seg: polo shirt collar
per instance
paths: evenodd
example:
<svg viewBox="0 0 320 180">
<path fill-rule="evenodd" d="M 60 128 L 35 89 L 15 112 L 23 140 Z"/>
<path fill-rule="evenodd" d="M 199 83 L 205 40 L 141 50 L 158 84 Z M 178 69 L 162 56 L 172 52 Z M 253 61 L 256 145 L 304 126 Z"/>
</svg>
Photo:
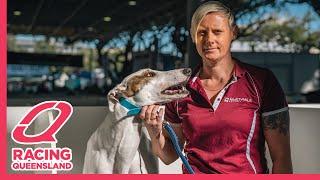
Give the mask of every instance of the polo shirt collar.
<svg viewBox="0 0 320 180">
<path fill-rule="evenodd" d="M 237 78 L 240 78 L 245 75 L 246 72 L 247 74 L 247 70 L 244 68 L 244 64 L 242 62 L 235 58 L 232 59 L 235 59 L 235 64 L 234 73 Z"/>
</svg>

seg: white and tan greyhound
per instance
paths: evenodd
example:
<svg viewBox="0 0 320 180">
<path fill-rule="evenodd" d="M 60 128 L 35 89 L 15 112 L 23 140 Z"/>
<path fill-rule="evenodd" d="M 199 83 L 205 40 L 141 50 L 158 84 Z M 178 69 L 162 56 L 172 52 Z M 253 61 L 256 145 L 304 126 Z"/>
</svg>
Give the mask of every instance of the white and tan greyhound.
<svg viewBox="0 0 320 180">
<path fill-rule="evenodd" d="M 149 69 L 142 69 L 128 76 L 118 85 L 108 93 L 107 98 L 110 111 L 104 121 L 92 135 L 87 144 L 83 173 L 125 174 L 128 173 L 158 173 L 158 158 L 152 154 L 151 143 L 146 129 L 141 121 L 133 115 L 128 114 L 129 110 L 119 101 L 120 98 L 135 105 L 137 107 L 154 104 L 163 104 L 175 100 L 186 97 L 189 93 L 184 86 L 191 75 L 191 71 L 188 67 L 184 69 L 180 69 L 168 71 L 157 71 Z"/>
</svg>

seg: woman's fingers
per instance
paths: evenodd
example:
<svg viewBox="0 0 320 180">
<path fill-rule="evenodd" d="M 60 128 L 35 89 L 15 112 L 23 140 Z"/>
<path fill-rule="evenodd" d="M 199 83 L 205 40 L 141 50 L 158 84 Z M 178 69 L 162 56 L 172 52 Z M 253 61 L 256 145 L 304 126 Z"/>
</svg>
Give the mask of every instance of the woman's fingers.
<svg viewBox="0 0 320 180">
<path fill-rule="evenodd" d="M 162 108 L 161 107 L 159 112 L 159 105 L 148 105 L 150 106 L 146 106 L 142 107 L 141 111 L 139 115 L 140 119 L 142 119 L 147 128 L 148 131 L 151 138 L 152 140 L 152 137 L 159 137 L 162 131 L 162 117 L 164 113 Z"/>
<path fill-rule="evenodd" d="M 151 119 L 152 111 L 153 111 L 154 105 L 150 105 L 150 107 L 149 105 L 146 111 L 145 116 L 146 118 L 145 119 L 148 123 Z"/>
<path fill-rule="evenodd" d="M 148 106 L 143 106 L 139 114 L 139 118 L 143 120 L 145 120 L 146 116 L 146 112 L 148 108 Z"/>
<path fill-rule="evenodd" d="M 156 119 L 158 115 L 158 113 L 159 105 L 155 105 L 152 110 L 151 115 L 151 120 L 156 120 Z"/>
<path fill-rule="evenodd" d="M 164 113 L 164 108 L 160 107 L 158 107 L 159 110 L 158 115 L 156 119 L 157 119 L 158 123 L 161 122 L 162 124 Z"/>
<path fill-rule="evenodd" d="M 151 125 L 155 125 L 161 122 L 158 121 L 162 121 L 163 112 L 164 114 L 162 107 L 161 109 L 159 105 L 151 105 L 147 106 L 143 106 L 139 115 L 139 118 L 145 121 L 145 123 Z M 159 110 L 160 108 L 160 112 Z"/>
</svg>

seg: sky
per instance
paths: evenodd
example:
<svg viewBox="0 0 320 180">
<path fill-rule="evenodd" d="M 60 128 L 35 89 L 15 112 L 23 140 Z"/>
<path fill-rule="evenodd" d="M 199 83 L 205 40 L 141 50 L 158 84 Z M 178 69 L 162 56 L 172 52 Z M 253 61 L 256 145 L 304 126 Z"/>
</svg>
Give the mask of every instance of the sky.
<svg viewBox="0 0 320 180">
<path fill-rule="evenodd" d="M 312 7 L 311 7 L 307 4 L 289 4 L 291 5 L 287 5 L 287 7 L 283 8 L 283 9 L 280 15 L 282 15 L 286 17 L 286 14 L 290 15 L 288 16 L 293 16 L 299 18 L 303 17 L 307 12 L 311 12 L 311 14 L 314 19 L 314 20 L 310 25 L 310 30 L 315 31 L 320 30 L 320 19 L 319 15 L 315 12 L 314 11 Z"/>
</svg>

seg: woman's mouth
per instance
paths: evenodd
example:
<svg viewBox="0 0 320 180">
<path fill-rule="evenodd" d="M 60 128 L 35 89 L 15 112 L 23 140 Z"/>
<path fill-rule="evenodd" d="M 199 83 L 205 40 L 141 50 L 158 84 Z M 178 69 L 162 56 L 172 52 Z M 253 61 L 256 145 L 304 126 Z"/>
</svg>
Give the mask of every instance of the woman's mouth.
<svg viewBox="0 0 320 180">
<path fill-rule="evenodd" d="M 212 52 L 213 52 L 219 49 L 217 48 L 204 48 L 204 52 L 209 52 L 207 53 Z"/>
</svg>

